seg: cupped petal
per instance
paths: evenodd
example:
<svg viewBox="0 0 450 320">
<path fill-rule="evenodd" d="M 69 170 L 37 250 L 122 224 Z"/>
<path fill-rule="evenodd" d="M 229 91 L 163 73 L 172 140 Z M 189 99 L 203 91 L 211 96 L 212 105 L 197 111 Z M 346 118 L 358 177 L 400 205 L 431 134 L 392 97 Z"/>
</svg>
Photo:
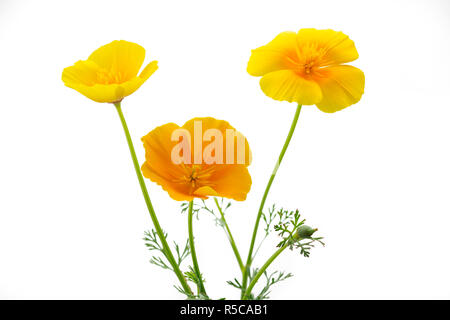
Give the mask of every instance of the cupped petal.
<svg viewBox="0 0 450 320">
<path fill-rule="evenodd" d="M 84 61 L 80 60 L 73 65 L 64 69 L 62 75 L 62 80 L 66 86 L 72 87 L 70 86 L 81 84 L 90 86 L 95 84 L 97 79 L 97 73 L 99 69 L 98 65 L 91 61 Z"/>
<path fill-rule="evenodd" d="M 210 179 L 215 182 L 214 183 L 213 187 L 216 192 L 218 196 L 233 199 L 237 201 L 243 201 L 246 199 L 247 195 L 251 188 L 252 182 L 251 177 L 248 170 L 246 166 L 240 165 L 234 164 L 236 165 L 216 165 L 217 169 Z"/>
<path fill-rule="evenodd" d="M 296 102 L 303 105 L 313 105 L 322 100 L 322 93 L 320 88 L 314 80 L 301 77 L 295 72 L 291 70 L 282 70 L 278 71 L 272 72 L 263 76 L 260 81 L 260 85 L 263 92 L 268 96 L 276 100 L 283 101 Z"/>
<path fill-rule="evenodd" d="M 317 107 L 322 111 L 329 113 L 335 112 L 343 109 L 359 101 L 363 93 L 364 93 L 365 79 L 364 73 L 359 69 L 355 67 L 346 65 L 339 65 L 320 69 L 320 73 L 315 78 L 322 91 L 322 100 L 317 103 Z"/>
<path fill-rule="evenodd" d="M 90 55 L 88 59 L 96 63 L 97 65 L 106 70 L 117 75 L 120 74 L 121 80 L 126 81 L 138 75 L 138 73 L 143 63 L 145 56 L 145 49 L 141 46 L 135 43 L 122 40 L 116 40 L 99 48 Z"/>
<path fill-rule="evenodd" d="M 297 36 L 295 32 L 282 32 L 270 42 L 268 44 L 253 50 L 250 57 L 247 68 L 248 73 L 253 76 L 260 76 L 274 71 L 288 69 L 294 65 L 297 60 L 296 47 L 296 38 Z"/>
<path fill-rule="evenodd" d="M 92 86 L 88 86 L 83 84 L 66 83 L 66 87 L 67 86 L 74 89 L 88 98 L 96 102 L 107 103 L 113 103 L 122 100 L 124 96 L 125 89 L 121 85 L 115 84 L 104 85 L 102 84 L 96 84 Z"/>
<path fill-rule="evenodd" d="M 311 54 L 311 49 L 320 54 L 320 64 L 323 66 L 339 64 L 348 62 L 358 59 L 358 54 L 354 42 L 346 35 L 344 33 L 335 31 L 330 29 L 324 30 L 319 30 L 311 28 L 306 29 L 301 29 L 297 34 L 297 44 L 299 52 L 299 56 L 307 56 Z"/>
<path fill-rule="evenodd" d="M 125 97 L 130 95 L 136 91 L 146 80 L 145 78 L 135 77 L 130 80 L 120 84 L 95 84 L 91 85 L 78 82 L 74 81 L 67 72 L 66 74 L 63 74 L 63 80 L 66 86 L 76 90 L 90 99 L 97 102 L 112 103 L 120 101 Z"/>
<path fill-rule="evenodd" d="M 148 79 L 158 68 L 158 62 L 156 61 L 152 61 L 142 70 L 139 76 L 139 78 L 143 79 L 144 81 Z"/>
</svg>

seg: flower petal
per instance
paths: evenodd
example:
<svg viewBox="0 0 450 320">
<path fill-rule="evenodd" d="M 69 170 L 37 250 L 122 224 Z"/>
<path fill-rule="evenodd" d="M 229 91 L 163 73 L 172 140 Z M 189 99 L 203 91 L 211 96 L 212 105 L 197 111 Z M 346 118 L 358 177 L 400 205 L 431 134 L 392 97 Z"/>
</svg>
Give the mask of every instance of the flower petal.
<svg viewBox="0 0 450 320">
<path fill-rule="evenodd" d="M 89 57 L 88 59 L 94 62 L 99 66 L 118 75 L 120 73 L 123 81 L 129 80 L 137 75 L 141 67 L 145 57 L 145 49 L 138 44 L 122 40 L 116 40 L 95 50 Z"/>
<path fill-rule="evenodd" d="M 119 101 L 136 91 L 145 81 L 145 80 L 139 77 L 136 77 L 128 81 L 120 84 L 95 84 L 90 86 L 80 83 L 66 82 L 66 86 L 74 89 L 92 100 L 97 102 L 112 103 Z"/>
<path fill-rule="evenodd" d="M 172 162 L 171 156 L 172 150 L 178 142 L 171 139 L 172 133 L 181 127 L 173 123 L 168 123 L 153 130 L 148 134 L 142 138 L 144 144 L 146 161 L 141 168 L 144 176 L 162 187 L 169 195 L 172 199 L 179 201 L 189 201 L 193 199 L 192 188 L 189 184 L 182 183 L 181 179 L 185 174 L 181 165 L 177 165 Z"/>
<path fill-rule="evenodd" d="M 359 101 L 364 92 L 365 78 L 364 73 L 359 69 L 352 66 L 344 65 L 339 65 L 320 69 L 320 76 L 316 76 L 315 79 L 319 85 L 322 91 L 323 98 L 316 106 L 321 110 L 330 113 L 338 111 Z"/>
<path fill-rule="evenodd" d="M 321 66 L 325 66 L 349 62 L 358 59 L 358 53 L 352 40 L 346 35 L 344 33 L 335 31 L 330 29 L 324 30 L 319 30 L 310 28 L 312 29 L 300 29 L 297 35 L 297 43 L 299 50 L 299 55 L 308 54 L 307 52 L 312 46 L 316 50 L 322 50 Z"/>
<path fill-rule="evenodd" d="M 291 70 L 282 70 L 280 71 L 276 71 L 265 75 L 261 78 L 260 85 L 263 92 L 268 96 L 276 100 L 294 102 L 304 105 L 314 105 L 322 99 L 322 94 L 320 88 L 315 81 L 303 78 Z"/>
<path fill-rule="evenodd" d="M 125 90 L 121 85 L 115 84 L 104 85 L 102 84 L 96 84 L 92 86 L 88 86 L 83 84 L 65 84 L 74 89 L 82 94 L 88 98 L 96 102 L 102 102 L 111 103 L 119 101 L 123 99 Z"/>
<path fill-rule="evenodd" d="M 144 176 L 154 182 L 161 186 L 169 195 L 173 199 L 177 201 L 190 201 L 194 199 L 194 196 L 190 194 L 186 188 L 182 188 L 183 186 L 172 183 L 162 176 L 149 165 L 149 162 L 146 162 L 142 165 L 141 170 Z"/>
<path fill-rule="evenodd" d="M 296 32 L 282 32 L 274 39 L 266 45 L 253 50 L 247 66 L 247 72 L 253 76 L 261 76 L 267 73 L 279 70 L 287 69 L 297 60 L 296 47 Z"/>
<path fill-rule="evenodd" d="M 72 88 L 72 86 L 80 84 L 89 85 L 95 85 L 97 77 L 97 72 L 99 68 L 94 62 L 90 61 L 82 61 L 80 60 L 73 65 L 64 69 L 62 75 L 62 80 L 65 84 L 67 86 Z"/>
<path fill-rule="evenodd" d="M 195 131 L 195 124 L 196 122 L 201 124 L 202 136 L 203 139 L 205 132 L 211 129 L 219 130 L 223 138 L 222 142 L 223 150 L 222 164 L 227 164 L 227 150 L 231 153 L 231 149 L 227 149 L 227 142 L 234 147 L 233 157 L 228 160 L 233 163 L 245 164 L 246 166 L 250 165 L 252 156 L 248 140 L 239 132 L 226 121 L 217 119 L 210 117 L 204 117 L 202 118 L 194 118 L 186 122 L 182 127 L 190 132 L 192 139 L 194 139 Z M 202 156 L 204 151 L 210 142 L 202 140 Z M 234 133 L 233 140 L 227 141 L 227 131 Z M 244 143 L 240 143 L 238 136 L 242 138 Z M 238 148 L 244 148 L 244 150 L 238 150 Z M 194 144 L 193 146 L 193 150 L 194 152 Z"/>
<path fill-rule="evenodd" d="M 214 181 L 214 189 L 220 197 L 224 197 L 236 200 L 237 201 L 244 201 L 247 195 L 251 188 L 252 182 L 251 177 L 247 168 L 243 165 L 217 165 L 217 170 L 210 179 Z"/>
<path fill-rule="evenodd" d="M 149 166 L 157 172 L 163 177 L 168 180 L 175 180 L 184 174 L 184 172 L 180 166 L 175 164 L 172 160 L 172 149 L 179 143 L 176 141 L 172 141 L 172 135 L 175 130 L 180 129 L 180 127 L 173 123 L 169 123 L 162 126 L 157 127 L 141 139 L 144 145 L 146 162 L 148 162 Z"/>
<path fill-rule="evenodd" d="M 203 186 L 194 191 L 194 195 L 202 198 L 206 198 L 209 196 L 219 196 L 219 194 L 212 188 L 208 186 Z"/>
<path fill-rule="evenodd" d="M 145 81 L 146 80 L 158 69 L 158 62 L 156 61 L 152 61 L 142 70 L 139 76 L 139 77 Z"/>
</svg>

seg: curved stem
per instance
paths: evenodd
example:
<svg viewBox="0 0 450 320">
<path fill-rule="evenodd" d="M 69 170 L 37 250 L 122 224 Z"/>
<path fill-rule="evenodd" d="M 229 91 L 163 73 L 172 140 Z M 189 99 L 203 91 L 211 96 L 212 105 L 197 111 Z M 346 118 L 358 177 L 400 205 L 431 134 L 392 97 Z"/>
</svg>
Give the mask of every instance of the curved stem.
<svg viewBox="0 0 450 320">
<path fill-rule="evenodd" d="M 253 278 L 248 287 L 244 293 L 242 299 L 246 300 L 249 295 L 250 295 L 253 288 L 256 284 L 259 279 L 274 260 L 290 245 L 287 242 L 286 244 L 277 250 L 266 262 L 258 271 L 254 278 Z"/>
<path fill-rule="evenodd" d="M 295 114 L 288 134 L 273 171 L 271 175 L 265 190 L 263 197 L 261 201 L 256 220 L 253 232 L 252 238 L 243 276 L 242 283 L 242 289 L 241 298 L 243 298 L 246 290 L 248 276 L 252 261 L 252 256 L 259 224 L 264 207 L 266 199 L 277 172 L 291 139 L 297 124 L 301 109 L 301 105 L 298 105 Z"/>
<path fill-rule="evenodd" d="M 193 216 L 193 201 L 189 201 L 188 222 L 188 227 L 189 241 L 190 249 L 193 265 L 193 267 L 198 279 L 198 293 L 206 295 L 206 292 L 204 287 L 202 275 L 200 271 L 197 259 L 195 247 L 194 243 L 193 228 L 192 220 Z"/>
<path fill-rule="evenodd" d="M 144 198 L 153 223 L 166 255 L 168 261 L 172 267 L 175 273 L 179 280 L 181 285 L 186 293 L 193 294 L 175 259 L 167 242 L 152 205 L 142 174 L 140 168 L 130 134 L 124 117 L 121 108 L 120 102 L 116 102 L 118 103 L 114 103 L 122 124 L 128 145 L 136 173 Z"/>
<path fill-rule="evenodd" d="M 229 241 L 234 253 L 240 268 L 241 272 L 244 272 L 244 266 L 242 260 L 242 259 L 236 245 L 233 237 L 227 223 L 223 212 L 222 209 L 219 204 L 217 198 L 213 198 L 219 211 L 221 215 L 222 220 L 224 224 Z"/>
</svg>

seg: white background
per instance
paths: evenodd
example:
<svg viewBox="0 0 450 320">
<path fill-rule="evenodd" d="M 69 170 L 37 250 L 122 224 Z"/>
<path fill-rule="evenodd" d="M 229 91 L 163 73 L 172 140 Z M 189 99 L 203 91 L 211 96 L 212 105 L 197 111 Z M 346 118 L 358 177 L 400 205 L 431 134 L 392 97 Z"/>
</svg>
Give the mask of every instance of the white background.
<svg viewBox="0 0 450 320">
<path fill-rule="evenodd" d="M 120 123 L 113 105 L 95 103 L 63 85 L 61 75 L 63 68 L 88 57 L 93 50 L 117 38 L 137 42 L 147 49 L 146 62 L 157 59 L 161 68 L 135 93 L 122 103 L 141 163 L 145 156 L 139 139 L 155 127 L 168 122 L 183 123 L 196 115 L 226 119 L 249 138 L 254 160 L 250 168 L 254 184 L 246 202 L 235 203 L 227 216 L 242 255 L 246 256 L 257 207 L 292 118 L 296 105 L 269 99 L 259 89 L 258 79 L 245 73 L 250 50 L 268 42 L 280 32 L 308 27 L 342 30 L 354 40 L 361 57 L 352 64 L 365 71 L 366 91 L 360 103 L 335 114 L 324 114 L 314 106 L 304 106 L 296 131 L 267 202 L 293 209 L 299 208 L 310 224 L 318 227 L 328 246 L 314 249 L 309 259 L 287 250 L 272 267 L 292 272 L 296 276 L 273 289 L 272 299 L 419 299 L 450 299 L 450 189 L 450 99 L 450 1 L 436 1 L 167 1 L 0 1 L 0 298 L 151 299 L 184 298 L 171 286 L 177 282 L 173 274 L 149 264 L 150 254 L 143 245 L 143 233 L 151 224 L 132 166 Z M 195 225 L 198 255 L 211 297 L 237 298 L 239 293 L 224 282 L 238 275 L 238 269 L 224 234 L 206 214 Z M 160 222 L 171 238 L 183 242 L 186 237 L 186 215 L 180 215 L 179 204 L 152 182 L 147 182 Z M 273 252 L 277 238 L 273 238 L 263 247 L 258 265 Z"/>
</svg>

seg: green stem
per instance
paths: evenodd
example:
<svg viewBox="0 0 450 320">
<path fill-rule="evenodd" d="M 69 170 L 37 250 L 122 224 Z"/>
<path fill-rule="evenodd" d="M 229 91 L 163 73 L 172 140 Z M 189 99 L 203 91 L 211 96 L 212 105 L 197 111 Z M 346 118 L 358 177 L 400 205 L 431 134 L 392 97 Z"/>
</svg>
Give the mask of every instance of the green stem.
<svg viewBox="0 0 450 320">
<path fill-rule="evenodd" d="M 266 187 L 263 197 L 261 201 L 256 220 L 253 232 L 252 238 L 243 276 L 242 283 L 242 289 L 241 298 L 243 298 L 246 289 L 248 276 L 252 261 L 252 256 L 259 224 L 263 211 L 266 199 L 279 167 L 287 149 L 297 124 L 301 109 L 301 105 L 298 105 L 295 114 L 288 134 L 286 138 L 285 142 L 281 151 L 274 169 Z"/>
<path fill-rule="evenodd" d="M 145 201 L 153 223 L 166 255 L 168 261 L 172 267 L 182 286 L 185 292 L 192 294 L 192 292 L 175 259 L 167 242 L 152 205 L 139 165 L 133 144 L 126 122 L 121 109 L 121 102 L 116 102 L 118 103 L 114 103 L 122 124 L 132 159 L 135 170 Z"/>
<path fill-rule="evenodd" d="M 193 227 L 193 222 L 192 224 L 193 216 L 193 201 L 189 201 L 188 222 L 188 229 L 189 239 L 191 258 L 192 256 L 193 267 L 198 279 L 198 293 L 207 296 L 204 286 L 203 281 L 202 275 L 199 268 L 194 242 Z"/>
<path fill-rule="evenodd" d="M 258 271 L 257 273 L 250 283 L 248 287 L 244 293 L 242 299 L 246 300 L 249 295 L 250 295 L 253 288 L 256 284 L 259 279 L 274 260 L 289 246 L 289 243 L 286 243 L 286 244 L 277 250 L 266 262 Z"/>
<path fill-rule="evenodd" d="M 219 211 L 221 215 L 222 220 L 225 227 L 228 238 L 231 246 L 235 255 L 240 268 L 241 272 L 244 272 L 244 266 L 242 260 L 242 259 L 236 245 L 233 237 L 230 230 L 225 218 L 225 216 L 218 202 L 217 198 L 213 198 Z"/>
</svg>

